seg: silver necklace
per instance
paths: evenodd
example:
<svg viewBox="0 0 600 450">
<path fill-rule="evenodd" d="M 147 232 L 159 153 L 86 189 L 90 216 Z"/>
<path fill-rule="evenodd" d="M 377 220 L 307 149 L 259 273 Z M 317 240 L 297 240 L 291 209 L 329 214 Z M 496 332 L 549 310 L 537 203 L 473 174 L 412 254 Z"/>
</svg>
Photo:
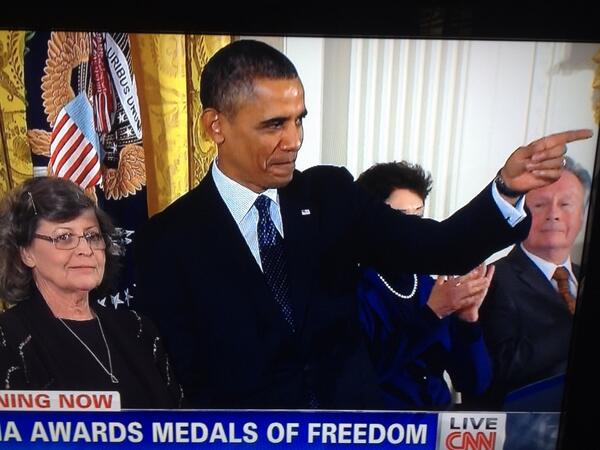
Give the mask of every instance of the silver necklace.
<svg viewBox="0 0 600 450">
<path fill-rule="evenodd" d="M 388 290 L 398 297 L 404 299 L 408 299 L 412 298 L 415 294 L 417 290 L 418 286 L 418 278 L 416 274 L 413 274 L 414 280 L 414 282 L 413 287 L 410 293 L 406 295 L 399 292 L 392 288 L 388 282 L 378 273 L 377 274 L 378 278 L 381 280 Z"/>
<path fill-rule="evenodd" d="M 58 317 L 57 318 L 67 329 L 84 347 L 93 357 L 110 378 L 112 383 L 116 384 L 120 382 L 119 381 L 113 372 L 112 362 L 111 355 L 105 335 L 99 318 L 96 316 L 97 321 L 100 329 L 101 336 L 104 342 L 107 351 L 109 368 L 108 370 L 105 366 L 96 355 L 82 339 L 64 322 L 62 318 Z"/>
</svg>

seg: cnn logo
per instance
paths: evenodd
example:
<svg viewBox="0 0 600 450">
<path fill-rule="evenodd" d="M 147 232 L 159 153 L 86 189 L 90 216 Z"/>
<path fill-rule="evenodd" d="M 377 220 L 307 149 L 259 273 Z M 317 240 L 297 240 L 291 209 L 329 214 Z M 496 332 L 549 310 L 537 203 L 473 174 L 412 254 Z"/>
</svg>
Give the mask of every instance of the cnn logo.
<svg viewBox="0 0 600 450">
<path fill-rule="evenodd" d="M 496 432 L 491 432 L 487 433 L 481 432 L 476 432 L 476 433 L 456 431 L 447 435 L 445 442 L 445 448 L 448 450 L 494 450 L 496 443 Z"/>
<path fill-rule="evenodd" d="M 502 450 L 504 445 L 506 425 L 506 415 L 502 413 L 441 413 L 438 417 L 438 423 L 439 431 L 438 440 L 438 447 L 447 450 Z"/>
</svg>

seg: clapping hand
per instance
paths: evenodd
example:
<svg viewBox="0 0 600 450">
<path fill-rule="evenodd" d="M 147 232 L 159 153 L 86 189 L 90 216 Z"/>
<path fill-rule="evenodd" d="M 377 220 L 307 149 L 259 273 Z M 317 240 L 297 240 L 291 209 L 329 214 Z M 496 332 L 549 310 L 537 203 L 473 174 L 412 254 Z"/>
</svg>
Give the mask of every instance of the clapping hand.
<svg viewBox="0 0 600 450">
<path fill-rule="evenodd" d="M 434 284 L 427 303 L 427 304 L 440 319 L 456 312 L 460 319 L 469 322 L 474 322 L 478 320 L 478 310 L 485 297 L 493 276 L 495 267 L 482 264 L 477 267 L 466 274 L 458 277 L 439 276 Z"/>
</svg>

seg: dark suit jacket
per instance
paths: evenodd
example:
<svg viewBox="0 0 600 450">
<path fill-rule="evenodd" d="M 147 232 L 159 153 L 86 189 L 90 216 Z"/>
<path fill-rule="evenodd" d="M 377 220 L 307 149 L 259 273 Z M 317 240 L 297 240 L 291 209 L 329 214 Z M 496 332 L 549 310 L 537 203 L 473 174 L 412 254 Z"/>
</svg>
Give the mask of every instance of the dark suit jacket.
<svg viewBox="0 0 600 450">
<path fill-rule="evenodd" d="M 321 166 L 295 173 L 292 183 L 279 190 L 290 279 L 291 297 L 298 332 L 291 333 L 242 235 L 217 190 L 210 174 L 195 188 L 152 219 L 138 234 L 136 241 L 136 263 L 141 300 L 137 305 L 154 319 L 164 337 L 178 376 L 191 403 L 199 407 L 240 408 L 298 408 L 307 406 L 306 392 L 315 392 L 322 408 L 375 408 L 381 406 L 381 398 L 360 330 L 355 294 L 359 262 L 372 267 L 431 273 L 454 273 L 468 271 L 492 252 L 525 237 L 529 227 L 528 219 L 514 229 L 507 224 L 494 203 L 489 186 L 466 207 L 442 223 L 401 214 L 369 196 L 354 184 L 352 177 L 345 169 Z"/>
<path fill-rule="evenodd" d="M 508 255 L 495 263 L 496 270 L 492 284 L 480 311 L 480 319 L 484 334 L 484 338 L 493 362 L 493 380 L 489 391 L 480 407 L 496 409 L 500 408 L 507 393 L 522 386 L 565 372 L 571 335 L 572 317 L 560 295 L 537 267 L 517 245 Z M 577 267 L 573 270 L 577 275 Z"/>
</svg>

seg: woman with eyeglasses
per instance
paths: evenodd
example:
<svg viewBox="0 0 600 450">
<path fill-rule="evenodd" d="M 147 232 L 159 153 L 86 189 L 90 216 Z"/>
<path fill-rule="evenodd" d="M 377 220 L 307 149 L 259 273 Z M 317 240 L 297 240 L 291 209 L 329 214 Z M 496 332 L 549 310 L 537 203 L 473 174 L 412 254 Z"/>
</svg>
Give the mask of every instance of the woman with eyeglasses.
<svg viewBox="0 0 600 450">
<path fill-rule="evenodd" d="M 105 296 L 117 273 L 119 248 L 110 238 L 114 228 L 108 216 L 71 181 L 53 177 L 32 178 L 7 195 L 0 204 L 0 297 L 12 307 L 0 315 L 0 389 L 85 390 L 120 392 L 122 408 L 176 408 L 182 401 L 181 390 L 175 379 L 162 343 L 153 324 L 132 310 L 111 310 L 98 305 L 90 299 Z"/>
<path fill-rule="evenodd" d="M 461 277 L 439 277 L 435 280 L 427 274 L 399 273 L 391 268 L 385 272 L 361 266 L 361 277 L 357 290 L 361 324 L 366 335 L 372 360 L 377 373 L 387 407 L 391 409 L 444 410 L 453 407 L 450 389 L 444 377 L 444 372 L 448 373 L 454 388 L 458 391 L 478 394 L 487 388 L 491 379 L 491 364 L 477 319 L 479 309 L 493 275 L 493 266 L 487 269 L 482 265 Z M 423 216 L 425 200 L 431 190 L 432 178 L 419 166 L 403 161 L 377 164 L 363 172 L 357 180 L 357 184 L 391 207 L 419 220 Z"/>
</svg>

